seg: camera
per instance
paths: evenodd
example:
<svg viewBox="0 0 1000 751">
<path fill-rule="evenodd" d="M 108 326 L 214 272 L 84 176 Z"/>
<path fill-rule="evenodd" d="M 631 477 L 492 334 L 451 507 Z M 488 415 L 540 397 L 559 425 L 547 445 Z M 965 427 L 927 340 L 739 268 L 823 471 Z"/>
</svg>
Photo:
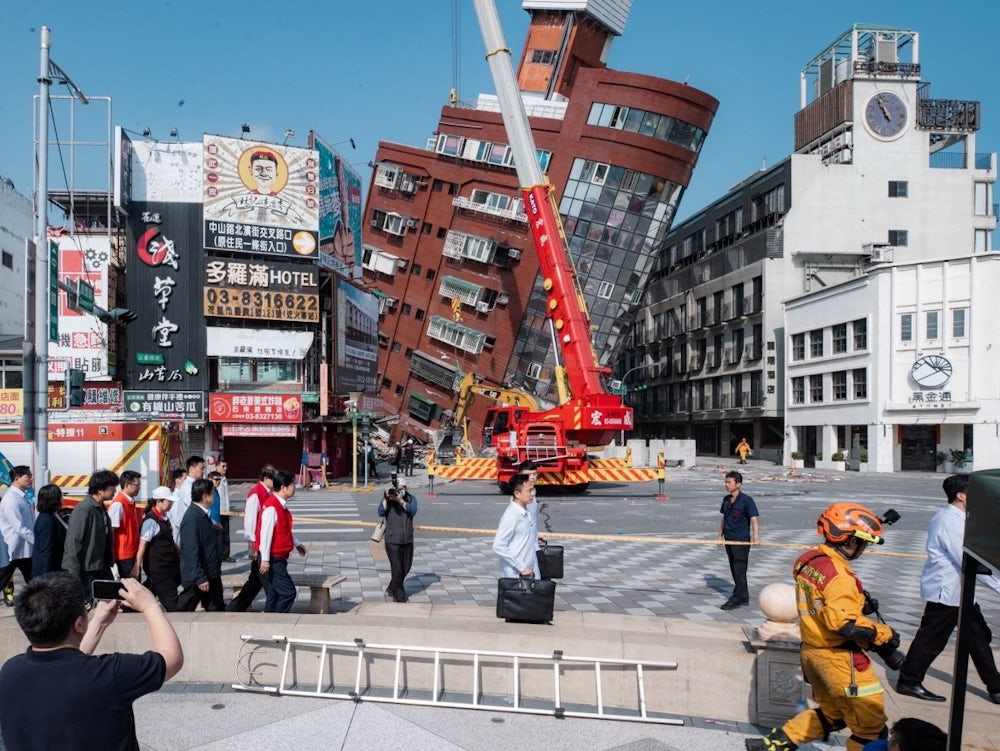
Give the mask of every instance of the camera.
<svg viewBox="0 0 1000 751">
<path fill-rule="evenodd" d="M 398 497 L 399 493 L 398 488 L 394 487 L 389 487 L 391 488 L 386 489 L 385 494 L 387 498 L 393 499 Z"/>
<path fill-rule="evenodd" d="M 398 489 L 398 477 L 397 473 L 392 473 L 391 476 L 391 484 L 392 488 L 397 489 Z"/>
</svg>

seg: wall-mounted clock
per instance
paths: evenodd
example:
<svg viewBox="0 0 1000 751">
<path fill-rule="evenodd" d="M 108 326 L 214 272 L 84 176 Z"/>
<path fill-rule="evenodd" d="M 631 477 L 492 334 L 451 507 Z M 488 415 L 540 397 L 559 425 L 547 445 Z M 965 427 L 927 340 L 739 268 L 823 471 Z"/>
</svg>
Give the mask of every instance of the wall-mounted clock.
<svg viewBox="0 0 1000 751">
<path fill-rule="evenodd" d="M 929 355 L 921 357 L 914 362 L 911 368 L 910 375 L 919 386 L 932 389 L 944 386 L 950 379 L 953 370 L 951 362 L 942 355 Z"/>
<path fill-rule="evenodd" d="M 864 113 L 865 123 L 871 133 L 880 139 L 892 139 L 898 137 L 902 132 L 908 121 L 908 109 L 906 103 L 895 93 L 886 91 L 876 93 L 867 102 Z"/>
</svg>

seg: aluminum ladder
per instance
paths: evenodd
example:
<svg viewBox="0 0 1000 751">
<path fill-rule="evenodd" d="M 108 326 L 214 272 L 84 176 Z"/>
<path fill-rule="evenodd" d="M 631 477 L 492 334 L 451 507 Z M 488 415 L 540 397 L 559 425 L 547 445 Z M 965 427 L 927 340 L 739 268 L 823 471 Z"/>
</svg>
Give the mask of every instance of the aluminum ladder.
<svg viewBox="0 0 1000 751">
<path fill-rule="evenodd" d="M 240 681 L 231 685 L 236 690 L 279 695 L 497 711 L 564 717 L 596 718 L 683 726 L 684 719 L 646 709 L 646 672 L 677 670 L 677 663 L 565 655 L 560 649 L 548 654 L 366 643 L 363 639 L 336 641 L 269 636 L 244 636 L 236 671 Z M 585 670 L 594 672 L 590 689 L 577 680 L 570 691 L 562 685 L 563 678 Z M 632 695 L 634 706 L 621 707 L 609 703 Z M 610 675 L 615 684 L 610 693 L 603 683 Z M 543 675 L 551 669 L 551 683 Z M 634 689 L 628 678 L 634 673 Z"/>
</svg>

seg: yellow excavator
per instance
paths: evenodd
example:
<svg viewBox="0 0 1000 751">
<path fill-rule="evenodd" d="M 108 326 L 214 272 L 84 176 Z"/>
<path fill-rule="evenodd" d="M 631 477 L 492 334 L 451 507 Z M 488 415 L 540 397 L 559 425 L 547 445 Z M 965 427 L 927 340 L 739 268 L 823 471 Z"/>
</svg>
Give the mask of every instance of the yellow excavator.
<svg viewBox="0 0 1000 751">
<path fill-rule="evenodd" d="M 538 405 L 535 399 L 528 393 L 515 388 L 509 388 L 498 383 L 488 383 L 486 379 L 473 373 L 465 374 L 460 386 L 454 411 L 446 427 L 450 427 L 450 432 L 446 432 L 437 450 L 438 455 L 445 454 L 459 446 L 464 456 L 474 456 L 476 452 L 469 439 L 466 413 L 475 396 L 484 396 L 503 404 L 525 408 L 527 410 L 538 411 Z"/>
</svg>

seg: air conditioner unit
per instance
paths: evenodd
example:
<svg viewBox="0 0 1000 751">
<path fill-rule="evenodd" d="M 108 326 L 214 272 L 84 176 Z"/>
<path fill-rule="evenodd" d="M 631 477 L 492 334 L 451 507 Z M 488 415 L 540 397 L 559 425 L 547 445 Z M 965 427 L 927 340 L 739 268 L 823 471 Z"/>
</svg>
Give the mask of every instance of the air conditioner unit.
<svg viewBox="0 0 1000 751">
<path fill-rule="evenodd" d="M 378 220 L 373 218 L 370 222 L 370 226 L 374 228 L 379 228 L 380 226 L 379 222 Z"/>
<path fill-rule="evenodd" d="M 509 302 L 509 295 L 505 293 L 498 295 L 497 300 L 497 304 L 502 305 L 507 305 Z"/>
<path fill-rule="evenodd" d="M 508 250 L 508 257 L 515 260 L 520 258 L 521 250 L 512 248 Z"/>
<path fill-rule="evenodd" d="M 408 218 L 405 225 L 409 228 L 415 228 L 418 226 L 419 220 L 416 218 Z"/>
<path fill-rule="evenodd" d="M 397 260 L 397 267 L 400 269 L 404 269 L 407 267 L 408 261 L 405 259 L 400 259 L 402 258 L 398 259 Z"/>
<path fill-rule="evenodd" d="M 392 298 L 387 298 L 385 301 L 385 307 L 388 309 L 394 309 L 397 303 L 396 299 Z"/>
<path fill-rule="evenodd" d="M 476 303 L 476 310 L 481 313 L 488 313 L 491 309 L 489 303 L 481 301 L 481 302 Z"/>
</svg>

